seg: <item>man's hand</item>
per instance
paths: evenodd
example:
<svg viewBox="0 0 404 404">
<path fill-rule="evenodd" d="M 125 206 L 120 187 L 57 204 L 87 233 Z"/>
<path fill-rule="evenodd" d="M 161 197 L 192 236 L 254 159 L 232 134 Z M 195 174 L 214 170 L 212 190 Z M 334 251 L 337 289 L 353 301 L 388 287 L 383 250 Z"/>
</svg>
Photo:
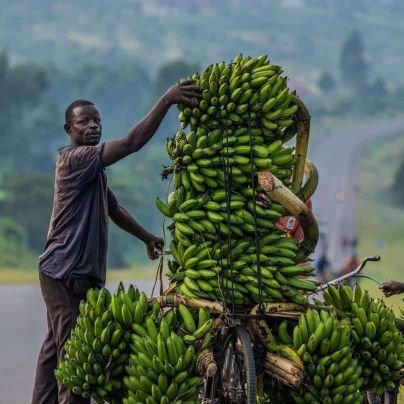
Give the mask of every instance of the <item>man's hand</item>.
<svg viewBox="0 0 404 404">
<path fill-rule="evenodd" d="M 162 238 L 156 236 L 152 236 L 152 239 L 146 243 L 148 257 L 153 260 L 156 259 L 162 254 L 164 246 L 164 242 Z"/>
<path fill-rule="evenodd" d="M 399 294 L 404 292 L 404 283 L 396 281 L 388 281 L 386 282 L 385 282 L 379 287 L 382 291 L 386 297 L 393 296 L 391 295 Z"/>
<path fill-rule="evenodd" d="M 198 100 L 201 96 L 201 88 L 193 84 L 195 80 L 187 80 L 180 83 L 174 85 L 169 88 L 163 97 L 171 104 L 169 105 L 177 104 L 182 102 L 191 106 L 197 106 Z"/>
</svg>

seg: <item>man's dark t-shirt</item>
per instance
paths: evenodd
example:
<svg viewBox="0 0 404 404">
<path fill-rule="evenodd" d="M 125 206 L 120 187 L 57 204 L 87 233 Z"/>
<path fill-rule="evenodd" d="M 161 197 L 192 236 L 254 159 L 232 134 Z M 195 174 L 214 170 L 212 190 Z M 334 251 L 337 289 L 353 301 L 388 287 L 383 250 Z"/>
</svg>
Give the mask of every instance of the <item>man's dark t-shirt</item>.
<svg viewBox="0 0 404 404">
<path fill-rule="evenodd" d="M 56 278 L 74 278 L 89 277 L 101 285 L 105 283 L 106 271 L 106 261 L 108 230 L 108 212 L 114 209 L 118 203 L 113 193 L 107 186 L 107 180 L 102 163 L 101 156 L 104 144 L 97 146 L 66 146 L 58 150 L 60 154 L 56 164 L 55 185 L 53 209 L 46 244 L 43 252 L 39 258 L 39 270 L 49 276 Z"/>
</svg>

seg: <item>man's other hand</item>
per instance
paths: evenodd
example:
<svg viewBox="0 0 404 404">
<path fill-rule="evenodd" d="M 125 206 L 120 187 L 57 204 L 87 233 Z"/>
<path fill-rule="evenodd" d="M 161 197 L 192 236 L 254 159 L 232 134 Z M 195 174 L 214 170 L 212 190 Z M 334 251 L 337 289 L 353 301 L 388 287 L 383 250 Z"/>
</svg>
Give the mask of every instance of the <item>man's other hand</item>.
<svg viewBox="0 0 404 404">
<path fill-rule="evenodd" d="M 391 295 L 399 294 L 404 292 L 404 283 L 396 281 L 388 281 L 386 282 L 385 282 L 379 287 L 382 291 L 386 297 L 393 296 Z"/>
<path fill-rule="evenodd" d="M 164 246 L 164 242 L 162 238 L 156 236 L 152 236 L 152 239 L 148 242 L 146 244 L 148 257 L 153 260 L 159 258 L 163 251 Z"/>
<path fill-rule="evenodd" d="M 187 80 L 180 83 L 174 85 L 170 87 L 164 95 L 164 96 L 168 101 L 171 105 L 180 103 L 184 103 L 194 107 L 198 105 L 198 100 L 201 96 L 201 87 L 194 85 L 195 80 Z"/>
</svg>

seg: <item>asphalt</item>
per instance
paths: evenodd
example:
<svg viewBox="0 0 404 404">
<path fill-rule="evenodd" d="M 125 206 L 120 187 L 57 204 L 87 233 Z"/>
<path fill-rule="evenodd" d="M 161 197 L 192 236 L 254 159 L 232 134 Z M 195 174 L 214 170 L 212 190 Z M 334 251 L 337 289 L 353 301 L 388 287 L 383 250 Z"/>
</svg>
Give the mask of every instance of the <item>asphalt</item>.
<svg viewBox="0 0 404 404">
<path fill-rule="evenodd" d="M 357 166 L 366 145 L 371 141 L 377 139 L 383 139 L 403 133 L 404 127 L 404 118 L 398 119 L 379 122 L 365 122 L 350 128 L 339 130 L 333 133 L 322 134 L 322 139 L 312 151 L 309 149 L 308 157 L 316 166 L 319 172 L 319 185 L 313 197 L 313 212 L 326 236 L 326 250 L 333 272 L 337 273 L 341 270 L 344 259 L 352 248 L 344 246 L 343 240 L 345 239 L 350 242 L 357 237 L 356 204 L 356 196 L 360 186 L 357 175 Z M 324 250 L 324 243 L 320 242 L 316 250 L 316 257 Z M 374 256 L 374 252 L 370 251 L 365 254 Z"/>
</svg>

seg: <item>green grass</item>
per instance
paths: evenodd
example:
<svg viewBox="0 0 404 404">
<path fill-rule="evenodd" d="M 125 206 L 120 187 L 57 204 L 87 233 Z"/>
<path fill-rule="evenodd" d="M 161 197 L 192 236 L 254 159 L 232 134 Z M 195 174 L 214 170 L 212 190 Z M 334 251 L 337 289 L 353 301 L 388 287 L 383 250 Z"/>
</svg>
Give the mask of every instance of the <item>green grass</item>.
<svg viewBox="0 0 404 404">
<path fill-rule="evenodd" d="M 393 206 L 388 202 L 388 191 L 391 186 L 400 159 L 404 151 L 403 135 L 394 139 L 372 142 L 363 153 L 359 168 L 360 191 L 358 199 L 358 229 L 360 238 L 359 251 L 360 257 L 371 255 L 381 255 L 381 261 L 377 263 L 368 263 L 364 271 L 383 282 L 389 280 L 403 280 L 404 254 L 404 208 Z M 392 307 L 398 317 L 404 306 L 403 300 L 404 295 L 385 298 L 386 304 Z M 365 279 L 361 284 L 373 297 L 382 298 L 383 296 L 376 283 Z M 404 389 L 400 388 L 398 403 L 404 403 Z"/>
<path fill-rule="evenodd" d="M 107 281 L 144 280 L 154 280 L 157 268 L 157 262 L 156 264 L 139 266 L 127 269 L 109 269 L 107 273 Z M 0 268 L 0 284 L 30 284 L 38 282 L 38 272 L 34 269 L 22 269 Z"/>
<path fill-rule="evenodd" d="M 380 255 L 382 260 L 378 263 L 368 263 L 365 272 L 371 275 L 382 282 L 389 280 L 404 280 L 403 274 L 404 264 L 404 209 L 390 204 L 388 200 L 388 191 L 391 185 L 401 156 L 404 151 L 402 135 L 394 139 L 373 142 L 365 150 L 361 160 L 359 169 L 360 191 L 358 199 L 358 212 L 359 252 L 360 257 L 371 255 Z M 397 313 L 399 307 L 404 308 L 403 300 L 404 295 L 389 297 L 386 301 Z M 367 280 L 362 283 L 375 297 L 382 297 L 377 285 L 373 282 Z"/>
</svg>

